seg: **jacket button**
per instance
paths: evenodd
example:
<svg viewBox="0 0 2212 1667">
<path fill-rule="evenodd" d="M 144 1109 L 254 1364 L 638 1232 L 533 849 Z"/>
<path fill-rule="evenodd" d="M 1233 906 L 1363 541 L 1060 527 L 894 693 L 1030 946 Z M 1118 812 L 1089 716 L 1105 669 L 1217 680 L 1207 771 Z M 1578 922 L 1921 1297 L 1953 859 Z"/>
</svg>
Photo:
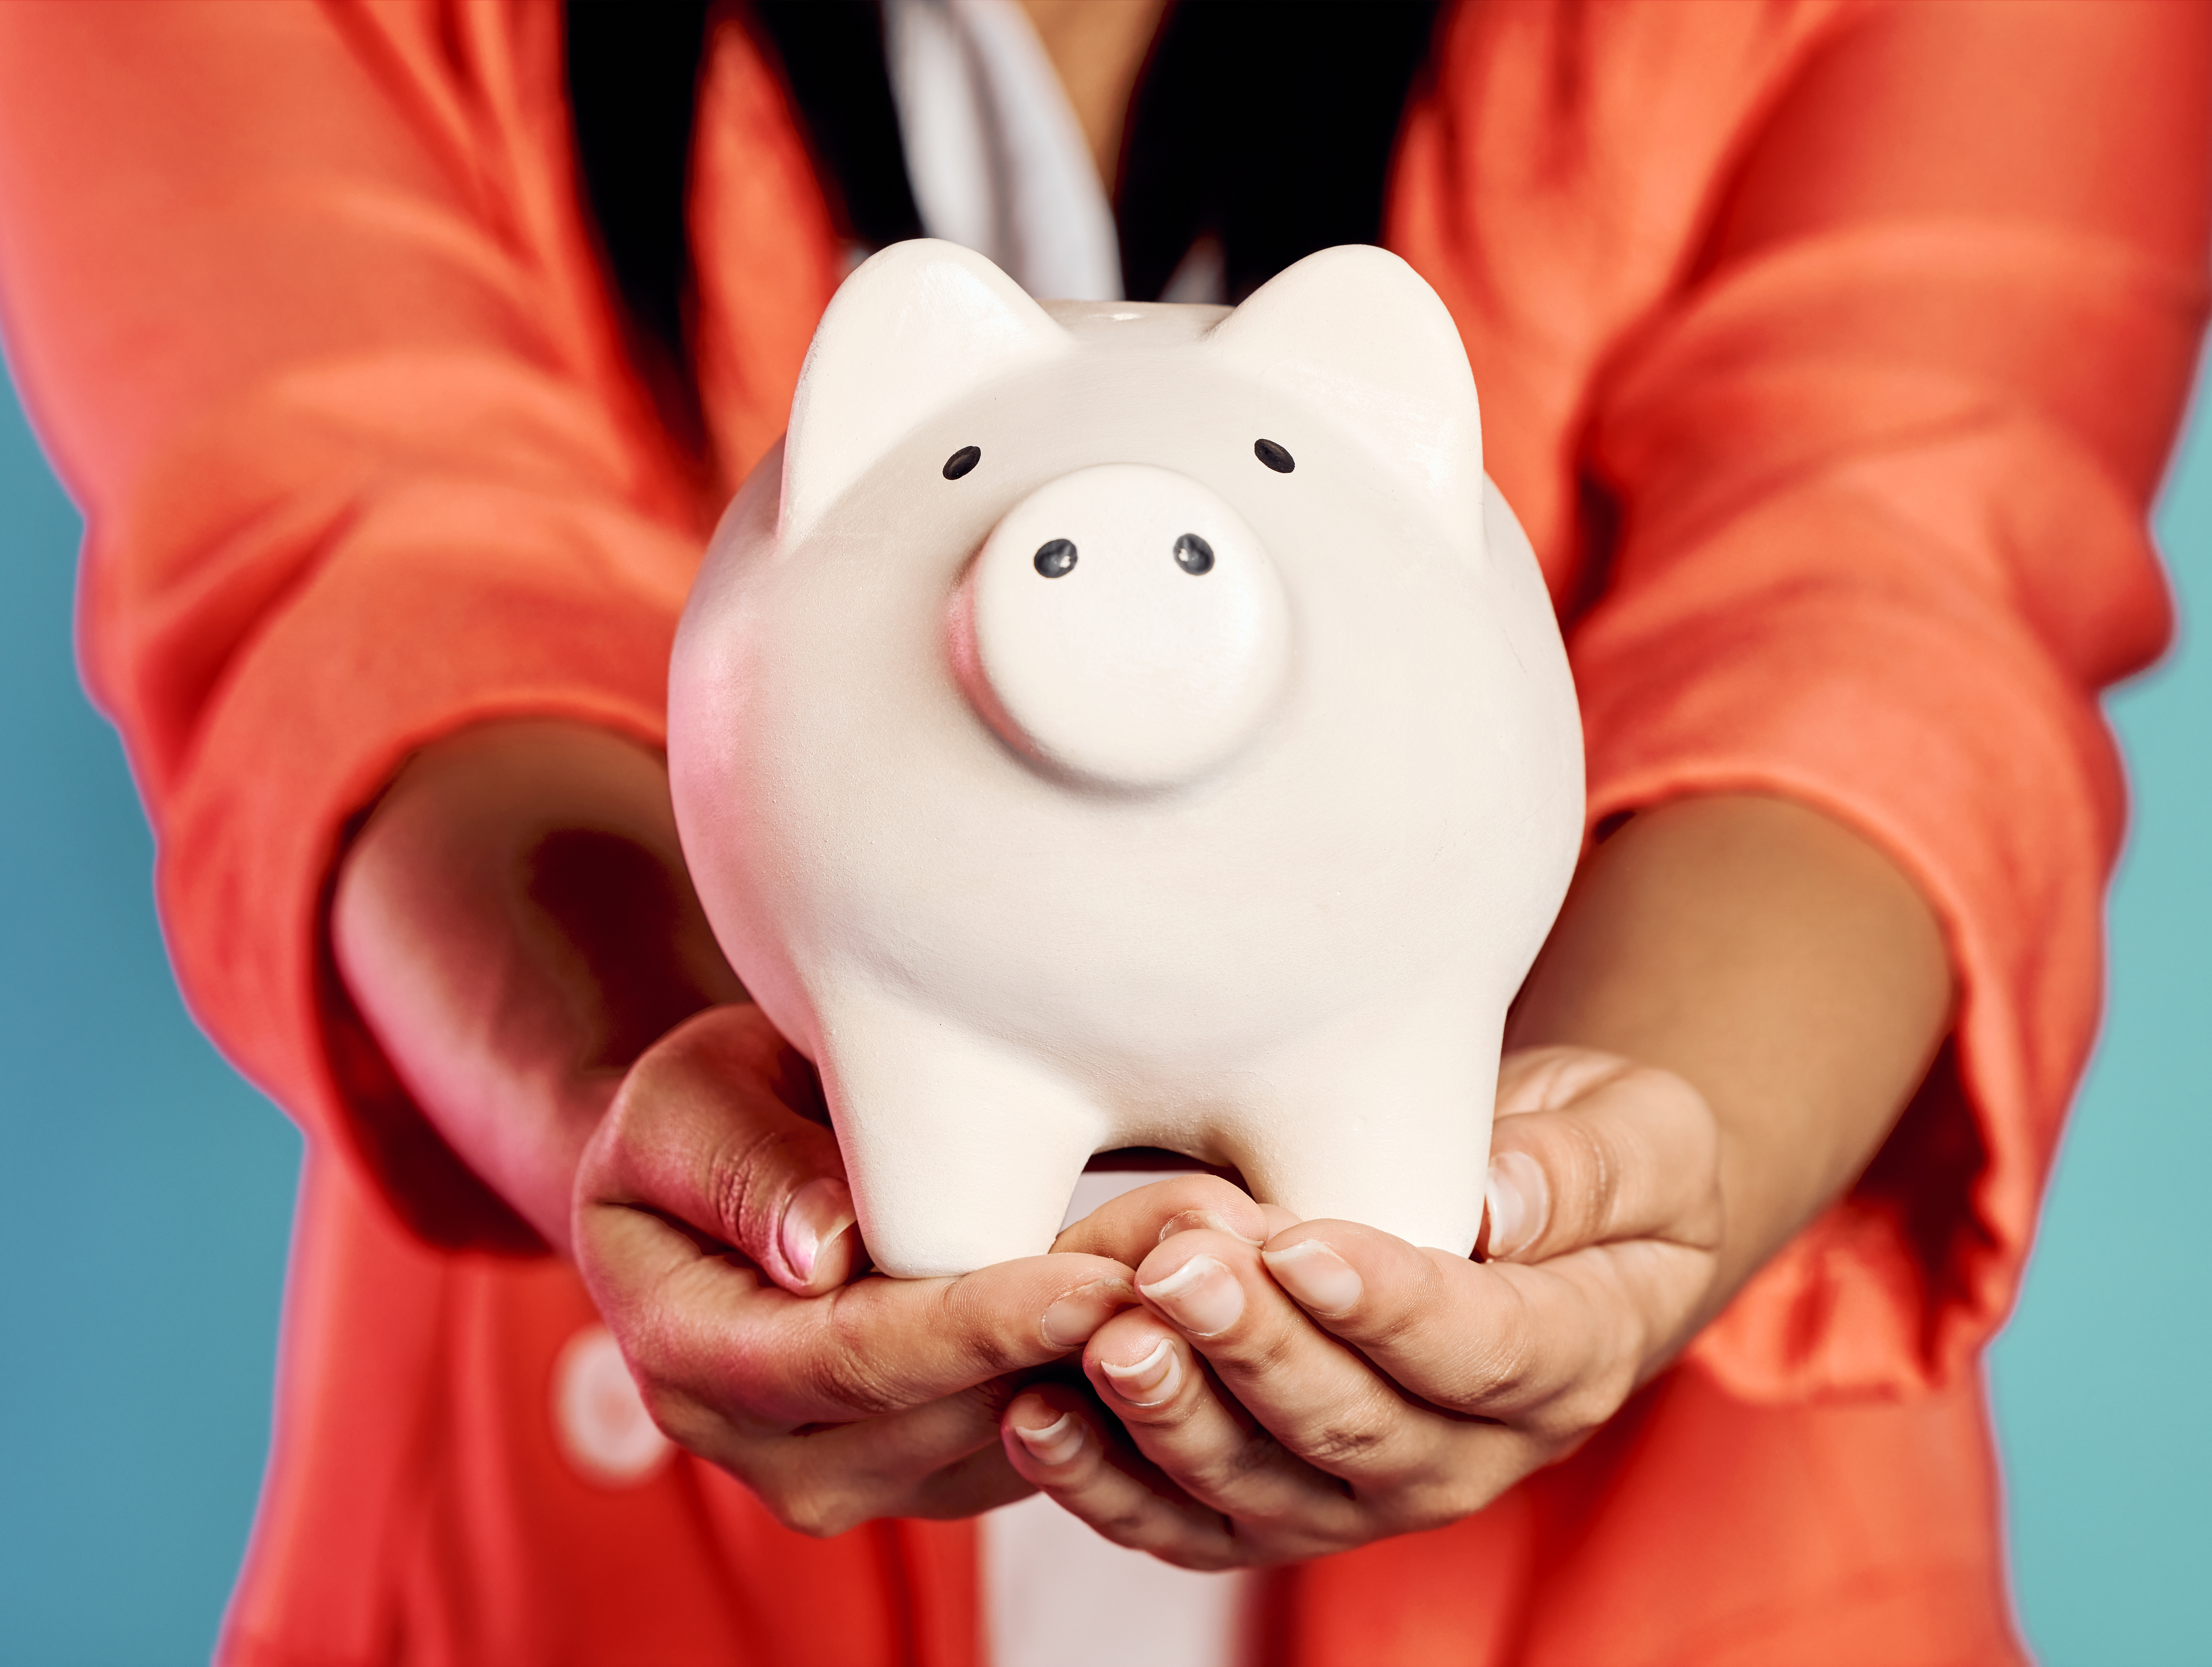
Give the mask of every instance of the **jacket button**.
<svg viewBox="0 0 2212 1667">
<path fill-rule="evenodd" d="M 594 1323 L 578 1331 L 563 1347 L 555 1364 L 552 1379 L 552 1420 L 557 1443 L 571 1467 L 586 1481 L 605 1487 L 626 1488 L 642 1482 L 661 1468 L 673 1447 L 653 1423 L 624 1363 L 616 1340 L 604 1325 Z"/>
</svg>

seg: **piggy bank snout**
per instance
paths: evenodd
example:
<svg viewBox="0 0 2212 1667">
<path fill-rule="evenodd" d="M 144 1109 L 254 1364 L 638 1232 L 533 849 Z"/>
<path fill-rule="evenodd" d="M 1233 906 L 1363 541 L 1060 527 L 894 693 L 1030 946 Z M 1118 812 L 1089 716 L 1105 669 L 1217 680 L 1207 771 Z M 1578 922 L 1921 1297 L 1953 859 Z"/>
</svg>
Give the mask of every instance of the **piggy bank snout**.
<svg viewBox="0 0 2212 1667">
<path fill-rule="evenodd" d="M 1278 572 L 1260 539 L 1221 498 L 1191 478 L 1151 465 L 1109 464 L 1059 478 L 1030 495 L 1002 517 L 963 575 L 949 616 L 952 660 L 962 686 L 981 717 L 1017 750 L 1097 783 L 1131 788 L 1164 788 L 1194 780 L 1230 759 L 1262 727 L 1281 694 L 1291 660 L 1291 614 Z"/>
</svg>

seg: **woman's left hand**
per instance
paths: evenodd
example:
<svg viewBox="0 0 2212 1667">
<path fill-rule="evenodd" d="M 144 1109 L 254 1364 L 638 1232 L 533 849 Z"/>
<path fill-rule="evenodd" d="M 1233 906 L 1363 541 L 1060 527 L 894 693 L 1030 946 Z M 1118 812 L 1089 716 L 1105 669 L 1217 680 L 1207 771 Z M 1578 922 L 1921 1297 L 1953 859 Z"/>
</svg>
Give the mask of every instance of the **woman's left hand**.
<svg viewBox="0 0 2212 1667">
<path fill-rule="evenodd" d="M 1586 1049 L 1546 1047 L 1508 1057 L 1501 1077 L 1486 1228 L 1487 1261 L 1475 1262 L 1344 1221 L 1297 1221 L 1209 1177 L 1179 1177 L 1124 1195 L 1069 1229 L 1054 1249 L 1102 1254 L 1135 1266 L 1146 1306 L 1115 1317 L 1094 1334 L 1083 1359 L 1095 1402 L 1073 1384 L 1034 1386 L 1007 1406 L 1001 1434 L 1015 1469 L 1109 1539 L 1189 1567 L 1217 1568 L 1304 1559 L 1452 1522 L 1479 1510 L 1525 1475 L 1572 1451 L 1676 1352 L 1714 1310 L 1721 1221 L 1717 1124 L 1704 1098 L 1679 1076 Z"/>
</svg>

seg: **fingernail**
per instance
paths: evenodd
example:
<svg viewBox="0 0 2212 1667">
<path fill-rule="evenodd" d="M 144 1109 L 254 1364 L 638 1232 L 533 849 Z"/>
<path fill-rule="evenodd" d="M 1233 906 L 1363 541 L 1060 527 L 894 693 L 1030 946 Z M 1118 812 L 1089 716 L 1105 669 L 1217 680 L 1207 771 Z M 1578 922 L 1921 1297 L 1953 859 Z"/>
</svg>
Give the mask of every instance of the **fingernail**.
<svg viewBox="0 0 2212 1667">
<path fill-rule="evenodd" d="M 1202 1209 L 1192 1209 L 1179 1213 L 1163 1225 L 1156 1238 L 1156 1244 L 1165 1242 L 1169 1238 L 1185 1231 L 1205 1230 L 1218 1231 L 1256 1247 L 1263 1242 L 1240 1232 L 1216 1212 Z"/>
<path fill-rule="evenodd" d="M 1099 1363 L 1118 1396 L 1138 1407 L 1157 1406 L 1171 1397 L 1179 1384 L 1182 1373 L 1179 1355 L 1169 1340 L 1164 1337 L 1158 1340 L 1152 1350 L 1134 1364 L 1122 1366 L 1101 1360 Z"/>
<path fill-rule="evenodd" d="M 1157 1282 L 1139 1287 L 1146 1297 L 1159 1307 L 1180 1327 L 1194 1335 L 1206 1338 L 1221 1334 L 1237 1323 L 1244 1307 L 1244 1294 L 1240 1285 L 1226 1266 L 1211 1256 L 1196 1256 L 1171 1275 Z"/>
<path fill-rule="evenodd" d="M 1494 1156 L 1489 1166 L 1486 1191 L 1486 1202 L 1490 1225 L 1486 1250 L 1489 1258 L 1507 1256 L 1533 1243 L 1541 1234 L 1548 1212 L 1548 1185 L 1540 1165 L 1524 1153 L 1509 1152 Z"/>
<path fill-rule="evenodd" d="M 1262 1259 L 1275 1280 L 1301 1305 L 1314 1312 L 1332 1317 L 1346 1313 L 1358 1303 L 1364 1293 L 1364 1284 L 1358 1272 L 1326 1242 L 1310 1239 L 1277 1251 L 1262 1251 Z"/>
<path fill-rule="evenodd" d="M 1068 1463 L 1081 1452 L 1085 1439 L 1084 1427 L 1073 1413 L 1066 1413 L 1048 1427 L 1033 1430 L 1015 1423 L 1013 1431 L 1033 1456 L 1048 1466 L 1058 1466 Z"/>
<path fill-rule="evenodd" d="M 842 1179 L 822 1176 L 799 1189 L 787 1202 L 779 1230 L 779 1248 L 784 1261 L 802 1283 L 811 1280 L 824 1249 L 843 1232 L 855 1225 L 857 1218 L 848 1186 Z"/>
<path fill-rule="evenodd" d="M 1065 1350 L 1081 1347 L 1110 1316 L 1134 1302 L 1134 1293 L 1126 1280 L 1101 1280 L 1060 1296 L 1048 1308 L 1042 1320 L 1042 1336 L 1052 1348 Z"/>
</svg>

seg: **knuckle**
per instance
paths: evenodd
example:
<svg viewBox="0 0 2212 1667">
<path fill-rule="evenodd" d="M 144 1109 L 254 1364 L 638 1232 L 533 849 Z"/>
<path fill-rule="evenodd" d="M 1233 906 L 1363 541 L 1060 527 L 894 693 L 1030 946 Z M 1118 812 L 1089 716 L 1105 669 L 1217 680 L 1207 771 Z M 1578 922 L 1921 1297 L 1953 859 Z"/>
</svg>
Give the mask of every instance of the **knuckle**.
<svg viewBox="0 0 2212 1667">
<path fill-rule="evenodd" d="M 787 1177 L 788 1141 L 781 1129 L 748 1129 L 717 1147 L 709 1158 L 705 1194 L 716 1226 L 728 1240 L 756 1261 L 762 1260 L 775 1231 L 784 1189 L 778 1183 Z"/>
<path fill-rule="evenodd" d="M 1583 1384 L 1553 1399 L 1542 1408 L 1540 1414 L 1526 1421 L 1527 1428 L 1554 1439 L 1576 1439 L 1594 1431 L 1609 1421 L 1619 1410 L 1626 1396 L 1601 1384 Z"/>
<path fill-rule="evenodd" d="M 1206 1340 L 1196 1351 L 1218 1367 L 1227 1367 L 1242 1378 L 1255 1380 L 1296 1382 L 1304 1353 L 1311 1347 L 1310 1337 L 1301 1329 L 1269 1325 L 1263 1329 L 1249 1329 L 1242 1335 L 1236 1329 Z"/>
<path fill-rule="evenodd" d="M 1192 1467 L 1189 1477 L 1200 1494 L 1220 1496 L 1234 1493 L 1243 1484 L 1276 1463 L 1284 1450 L 1279 1441 L 1266 1429 L 1258 1429 L 1218 1449 Z"/>
<path fill-rule="evenodd" d="M 1526 1396 L 1536 1373 L 1535 1341 L 1525 1325 L 1510 1325 L 1472 1344 L 1461 1377 L 1464 1388 L 1459 1401 L 1462 1410 L 1481 1410 L 1490 1403 L 1513 1405 Z"/>
<path fill-rule="evenodd" d="M 1328 1417 L 1300 1428 L 1286 1445 L 1298 1456 L 1325 1472 L 1369 1462 L 1389 1442 L 1397 1427 L 1401 1407 L 1395 1397 L 1371 1389 Z"/>
<path fill-rule="evenodd" d="M 1156 1526 L 1148 1512 L 1135 1505 L 1103 1511 L 1084 1498 L 1079 1490 L 1056 1491 L 1054 1497 L 1084 1519 L 1103 1537 L 1118 1545 L 1136 1549 L 1150 1549 L 1157 1536 Z"/>
<path fill-rule="evenodd" d="M 684 1386 L 673 1350 L 658 1328 L 647 1325 L 617 1333 L 626 1360 L 649 1414 L 667 1431 L 664 1415 L 683 1417 L 684 1405 L 698 1403 Z"/>
<path fill-rule="evenodd" d="M 1419 1347 L 1433 1319 L 1422 1311 L 1423 1305 L 1409 1301 L 1373 1318 L 1369 1324 L 1359 1329 L 1356 1335 L 1361 1346 L 1382 1351 L 1396 1351 Z"/>
<path fill-rule="evenodd" d="M 969 1279 L 957 1279 L 945 1286 L 932 1313 L 930 1329 L 933 1335 L 946 1348 L 956 1350 L 965 1368 L 976 1378 L 998 1375 L 1035 1364 L 1035 1358 L 1024 1353 L 1007 1330 L 989 1290 Z"/>
<path fill-rule="evenodd" d="M 1448 1474 L 1402 1491 L 1393 1503 L 1389 1525 L 1393 1533 L 1420 1532 L 1450 1525 L 1488 1506 L 1503 1490 L 1498 1484 Z"/>
<path fill-rule="evenodd" d="M 1386 1440 L 1385 1432 L 1369 1427 L 1330 1422 L 1301 1435 L 1297 1445 L 1300 1456 L 1320 1469 L 1329 1471 L 1341 1466 L 1357 1463 L 1376 1451 Z"/>
<path fill-rule="evenodd" d="M 1622 1172 L 1611 1129 L 1584 1116 L 1563 1118 L 1553 1132 L 1556 1151 L 1553 1160 L 1554 1233 L 1576 1243 L 1584 1243 L 1602 1233 L 1615 1212 Z"/>
<path fill-rule="evenodd" d="M 672 1442 L 690 1451 L 701 1451 L 712 1446 L 722 1429 L 722 1421 L 704 1403 L 688 1394 L 648 1379 L 639 1384 L 640 1396 L 648 1416 L 658 1429 Z"/>
<path fill-rule="evenodd" d="M 865 1512 L 842 1493 L 817 1487 L 809 1487 L 766 1497 L 770 1511 L 782 1526 L 812 1538 L 829 1538 L 848 1531 L 866 1519 Z"/>
<path fill-rule="evenodd" d="M 1615 1068 L 1599 1086 L 1601 1092 L 1510 1132 L 1503 1148 L 1524 1151 L 1544 1172 L 1551 1194 L 1550 1220 L 1541 1237 L 1545 1256 L 1633 1230 L 1652 1210 L 1698 1216 L 1698 1201 L 1680 1196 L 1686 1183 L 1711 1193 L 1717 1184 L 1718 1127 L 1702 1093 L 1679 1074 L 1656 1067 L 1614 1062 Z M 1655 1193 L 1655 1177 L 1667 1180 Z"/>
<path fill-rule="evenodd" d="M 842 1339 L 811 1360 L 804 1378 L 809 1390 L 829 1402 L 863 1416 L 878 1416 L 903 1409 L 907 1402 L 895 1378 L 862 1352 L 854 1349 Z"/>
<path fill-rule="evenodd" d="M 1636 1387 L 1636 1372 L 1631 1361 L 1617 1355 L 1591 1366 L 1538 1404 L 1522 1422 L 1525 1427 L 1554 1437 L 1577 1438 L 1600 1427 L 1617 1415 Z"/>
</svg>

